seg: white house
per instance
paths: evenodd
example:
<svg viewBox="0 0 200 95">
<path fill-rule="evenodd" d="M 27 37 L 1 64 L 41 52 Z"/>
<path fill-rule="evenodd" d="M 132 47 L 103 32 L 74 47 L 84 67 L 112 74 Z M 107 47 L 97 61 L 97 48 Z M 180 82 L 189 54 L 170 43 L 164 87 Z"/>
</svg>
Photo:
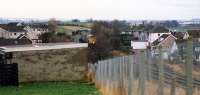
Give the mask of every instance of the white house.
<svg viewBox="0 0 200 95">
<path fill-rule="evenodd" d="M 28 32 L 26 32 L 27 37 L 29 37 L 33 42 L 34 43 L 40 42 L 39 41 L 39 35 L 43 33 L 48 32 L 48 26 L 44 24 L 29 24 L 31 25 L 27 25 L 24 29 Z"/>
<path fill-rule="evenodd" d="M 26 29 L 25 31 L 23 26 L 18 24 L 19 23 L 8 23 L 10 24 L 6 24 L 0 25 L 1 30 L 0 28 L 0 33 L 1 31 L 0 37 L 1 37 L 9 39 L 15 39 L 19 36 L 26 33 Z"/>
<path fill-rule="evenodd" d="M 16 39 L 18 36 L 23 35 L 27 32 L 25 31 L 17 31 L 11 32 L 10 30 L 9 34 L 9 38 L 14 39 Z"/>
<path fill-rule="evenodd" d="M 163 50 L 161 51 L 163 55 L 161 56 L 165 59 L 169 59 L 173 60 L 173 56 L 171 55 L 173 55 L 178 51 L 178 47 L 176 43 L 176 40 L 177 38 L 170 34 L 163 34 L 163 35 L 158 38 L 158 39 L 153 42 L 152 43 L 151 45 L 152 55 L 155 56 L 158 54 L 160 54 L 159 50 Z"/>
</svg>

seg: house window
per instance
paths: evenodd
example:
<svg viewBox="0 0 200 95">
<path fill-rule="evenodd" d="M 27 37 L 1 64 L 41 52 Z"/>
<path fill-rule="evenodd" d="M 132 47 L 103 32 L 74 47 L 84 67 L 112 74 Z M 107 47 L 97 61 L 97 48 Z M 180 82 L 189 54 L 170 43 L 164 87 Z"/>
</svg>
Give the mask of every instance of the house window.
<svg viewBox="0 0 200 95">
<path fill-rule="evenodd" d="M 17 35 L 17 33 L 14 33 L 14 35 Z"/>
</svg>

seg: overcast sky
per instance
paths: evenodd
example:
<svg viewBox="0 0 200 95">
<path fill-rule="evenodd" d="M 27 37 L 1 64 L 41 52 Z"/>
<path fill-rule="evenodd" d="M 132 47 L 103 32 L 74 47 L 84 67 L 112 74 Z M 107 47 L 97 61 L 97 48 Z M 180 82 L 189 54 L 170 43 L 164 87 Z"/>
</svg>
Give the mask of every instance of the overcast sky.
<svg viewBox="0 0 200 95">
<path fill-rule="evenodd" d="M 77 18 L 80 19 L 87 19 L 91 18 L 96 19 L 123 19 L 127 20 L 148 19 L 153 19 L 157 20 L 168 19 L 183 19 L 200 18 L 200 0 L 0 0 L 0 17 L 15 18 L 43 18 L 41 19 L 48 18 L 69 19 Z"/>
</svg>

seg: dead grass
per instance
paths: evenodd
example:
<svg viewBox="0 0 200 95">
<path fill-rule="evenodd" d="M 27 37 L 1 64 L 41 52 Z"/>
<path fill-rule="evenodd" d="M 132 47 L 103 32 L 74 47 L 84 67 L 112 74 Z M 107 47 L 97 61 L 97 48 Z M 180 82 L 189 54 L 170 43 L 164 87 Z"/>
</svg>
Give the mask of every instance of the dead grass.
<svg viewBox="0 0 200 95">
<path fill-rule="evenodd" d="M 124 84 L 123 86 L 118 85 L 121 83 L 112 82 L 111 84 L 109 81 L 109 83 L 102 85 L 100 83 L 96 83 L 97 90 L 98 89 L 101 93 L 101 95 L 128 95 L 128 84 Z M 156 82 L 150 81 L 145 84 L 145 92 L 144 90 L 145 95 L 159 95 L 158 90 L 159 86 Z M 132 85 L 131 91 L 131 95 L 140 95 L 139 90 L 139 84 L 138 80 L 137 80 L 133 82 Z M 186 93 L 185 89 L 178 87 L 176 87 L 175 91 L 175 95 L 186 95 Z M 162 95 L 172 95 L 171 92 L 171 86 L 169 85 L 165 85 L 164 90 L 164 94 Z M 193 95 L 200 95 L 200 90 L 196 88 L 194 88 L 193 91 Z"/>
<path fill-rule="evenodd" d="M 112 53 L 113 56 L 127 56 L 128 54 L 117 50 L 113 50 Z"/>
<path fill-rule="evenodd" d="M 167 64 L 165 65 L 171 68 L 178 73 L 183 74 L 184 76 L 185 72 L 185 68 L 184 64 Z M 200 71 L 199 66 L 197 66 L 193 65 L 192 77 L 195 79 L 196 79 L 200 80 Z"/>
</svg>

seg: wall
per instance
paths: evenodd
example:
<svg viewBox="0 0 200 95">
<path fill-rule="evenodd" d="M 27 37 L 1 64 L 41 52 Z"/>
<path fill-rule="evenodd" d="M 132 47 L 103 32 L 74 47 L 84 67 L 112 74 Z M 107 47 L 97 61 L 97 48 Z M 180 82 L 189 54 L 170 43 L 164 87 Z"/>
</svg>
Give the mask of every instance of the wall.
<svg viewBox="0 0 200 95">
<path fill-rule="evenodd" d="M 5 29 L 0 28 L 0 38 L 9 38 L 9 34 L 8 31 L 4 30 Z"/>
<path fill-rule="evenodd" d="M 21 35 L 21 34 L 25 34 L 25 32 L 21 31 L 17 32 L 9 32 L 9 38 L 14 39 L 15 39 Z"/>
<path fill-rule="evenodd" d="M 60 49 L 48 50 L 28 51 L 23 51 L 13 52 L 13 57 L 14 55 L 13 62 L 14 62 L 18 63 L 19 75 L 19 82 L 24 82 L 43 81 L 66 81 L 79 80 L 83 80 L 85 76 L 87 65 L 87 48 L 69 48 L 67 49 Z"/>
</svg>

